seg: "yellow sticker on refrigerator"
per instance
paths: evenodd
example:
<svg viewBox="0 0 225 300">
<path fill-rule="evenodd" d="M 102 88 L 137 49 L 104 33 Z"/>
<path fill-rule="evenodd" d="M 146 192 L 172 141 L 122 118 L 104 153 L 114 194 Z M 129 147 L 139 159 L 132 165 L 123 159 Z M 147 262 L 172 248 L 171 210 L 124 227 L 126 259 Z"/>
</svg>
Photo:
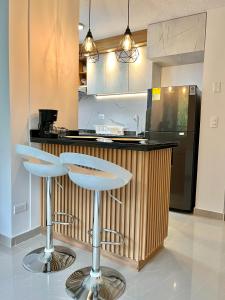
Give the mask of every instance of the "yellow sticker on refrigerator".
<svg viewBox="0 0 225 300">
<path fill-rule="evenodd" d="M 152 91 L 152 100 L 155 101 L 159 101 L 160 100 L 161 88 L 153 88 Z"/>
</svg>

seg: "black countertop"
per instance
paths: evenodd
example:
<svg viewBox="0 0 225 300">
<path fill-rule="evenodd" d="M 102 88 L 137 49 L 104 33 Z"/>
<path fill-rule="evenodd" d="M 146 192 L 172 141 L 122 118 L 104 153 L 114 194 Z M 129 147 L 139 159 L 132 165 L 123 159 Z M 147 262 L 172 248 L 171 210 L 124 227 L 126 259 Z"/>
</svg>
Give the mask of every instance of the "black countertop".
<svg viewBox="0 0 225 300">
<path fill-rule="evenodd" d="M 91 139 L 93 140 L 84 139 L 86 140 L 79 139 L 65 138 L 41 137 L 32 137 L 31 135 L 30 141 L 34 143 L 45 144 L 53 144 L 72 145 L 76 146 L 77 145 L 81 146 L 94 147 L 104 148 L 115 149 L 123 149 L 141 151 L 149 151 L 168 148 L 175 147 L 179 144 L 172 142 L 158 142 L 154 140 L 150 140 L 146 141 L 146 144 L 141 144 L 138 142 L 120 142 L 116 141 L 111 143 L 101 142 Z"/>
</svg>

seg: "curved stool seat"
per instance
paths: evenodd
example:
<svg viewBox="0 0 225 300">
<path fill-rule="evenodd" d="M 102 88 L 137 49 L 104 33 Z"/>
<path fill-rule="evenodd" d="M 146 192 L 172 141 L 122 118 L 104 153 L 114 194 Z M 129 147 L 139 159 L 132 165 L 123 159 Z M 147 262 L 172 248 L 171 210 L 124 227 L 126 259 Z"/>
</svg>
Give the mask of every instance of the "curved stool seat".
<svg viewBox="0 0 225 300">
<path fill-rule="evenodd" d="M 99 158 L 83 154 L 73 153 L 62 153 L 60 156 L 60 160 L 62 164 L 67 165 L 68 169 L 69 169 L 68 174 L 71 180 L 75 183 L 81 187 L 85 189 L 97 191 L 102 191 L 116 189 L 120 188 L 126 185 L 132 178 L 132 174 L 128 171 L 121 167 L 117 165 Z"/>
<path fill-rule="evenodd" d="M 23 145 L 17 145 L 16 150 L 17 154 L 24 158 L 23 164 L 26 170 L 31 174 L 40 177 L 46 178 L 46 225 L 47 229 L 46 238 L 46 246 L 36 249 L 25 256 L 23 260 L 23 266 L 28 270 L 32 272 L 41 273 L 54 272 L 62 270 L 68 267 L 75 261 L 76 255 L 72 250 L 66 247 L 53 245 L 53 224 L 58 222 L 54 222 L 52 219 L 52 212 L 51 189 L 51 182 L 52 178 L 65 175 L 68 173 L 68 169 L 61 164 L 58 157 L 38 149 L 29 146 Z M 55 213 L 58 214 L 64 214 L 62 213 Z"/>
<path fill-rule="evenodd" d="M 124 292 L 126 287 L 126 281 L 122 274 L 112 268 L 100 266 L 100 252 L 101 244 L 113 244 L 117 245 L 122 243 L 116 243 L 101 240 L 101 191 L 107 191 L 120 188 L 128 184 L 132 177 L 131 173 L 119 166 L 99 158 L 77 153 L 62 153 L 60 156 L 60 162 L 68 168 L 68 174 L 72 182 L 83 188 L 94 191 L 93 208 L 93 229 L 91 230 L 92 244 L 92 266 L 87 267 L 76 271 L 66 280 L 66 288 L 69 295 L 74 299 L 87 300 L 112 300 L 120 298 Z M 109 231 L 114 234 L 119 234 L 122 241 L 123 240 L 122 235 L 113 230 L 107 229 L 102 229 L 105 231 Z"/>
</svg>

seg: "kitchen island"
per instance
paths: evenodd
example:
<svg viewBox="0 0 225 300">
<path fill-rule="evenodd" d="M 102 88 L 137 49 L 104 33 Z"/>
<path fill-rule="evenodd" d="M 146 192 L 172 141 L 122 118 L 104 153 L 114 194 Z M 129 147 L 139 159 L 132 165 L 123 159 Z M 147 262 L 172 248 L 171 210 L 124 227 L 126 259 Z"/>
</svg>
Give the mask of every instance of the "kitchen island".
<svg viewBox="0 0 225 300">
<path fill-rule="evenodd" d="M 144 144 L 126 141 L 109 143 L 99 142 L 93 139 L 53 138 L 44 138 L 32 137 L 31 142 L 41 144 L 43 150 L 58 156 L 61 152 L 72 152 L 81 153 L 98 157 L 110 161 L 123 167 L 130 171 L 133 175 L 132 181 L 126 186 L 118 190 L 114 190 L 110 193 L 122 202 L 121 204 L 114 200 L 107 192 L 103 192 L 102 199 L 102 227 L 111 229 L 119 232 L 124 235 L 125 242 L 122 246 L 108 245 L 102 245 L 102 254 L 127 263 L 140 270 L 163 245 L 168 232 L 168 219 L 170 187 L 171 158 L 172 148 L 177 145 L 174 143 L 161 143 L 148 141 Z M 73 184 L 66 175 L 58 179 L 58 184 L 54 181 L 53 186 L 54 207 L 55 211 L 62 211 L 73 215 L 79 220 L 70 226 L 55 225 L 54 230 L 55 238 L 62 240 L 87 249 L 91 249 L 91 238 L 89 232 L 92 226 L 92 200 L 93 192 L 85 190 Z M 42 225 L 45 222 L 44 185 L 42 185 Z M 118 237 L 109 233 L 104 233 L 102 238 L 113 241 L 118 242 Z M 63 189 L 58 185 L 62 185 Z"/>
</svg>

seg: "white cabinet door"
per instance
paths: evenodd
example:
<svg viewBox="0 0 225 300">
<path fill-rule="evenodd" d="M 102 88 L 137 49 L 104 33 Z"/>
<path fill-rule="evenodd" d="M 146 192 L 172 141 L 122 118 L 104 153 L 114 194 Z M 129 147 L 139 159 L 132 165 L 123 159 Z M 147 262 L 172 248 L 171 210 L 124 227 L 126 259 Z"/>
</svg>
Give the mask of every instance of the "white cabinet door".
<svg viewBox="0 0 225 300">
<path fill-rule="evenodd" d="M 130 63 L 129 66 L 129 92 L 131 93 L 146 92 L 147 89 L 151 88 L 152 76 L 152 63 L 147 57 L 147 47 L 140 47 L 138 48 L 139 52 L 139 56 L 136 62 L 134 63 Z"/>
<path fill-rule="evenodd" d="M 92 63 L 87 61 L 87 93 L 88 95 L 95 94 L 103 94 L 106 92 L 105 89 L 105 79 L 104 68 L 104 54 L 101 54 L 99 57 L 99 61 L 95 62 L 97 63 Z"/>
<path fill-rule="evenodd" d="M 151 61 L 147 59 L 147 47 L 140 47 L 139 50 L 140 55 L 137 61 L 133 64 L 121 63 L 117 61 L 116 56 L 114 52 L 107 53 L 105 54 L 101 54 L 98 62 L 94 63 L 87 63 L 87 94 L 116 94 L 131 93 L 144 92 L 151 87 L 151 83 L 152 65 Z"/>
<path fill-rule="evenodd" d="M 189 54 L 195 52 L 204 52 L 205 46 L 205 40 L 207 17 L 206 13 L 202 13 L 193 15 L 153 24 L 148 26 L 148 50 L 149 58 L 157 62 L 165 62 L 161 59 L 164 57 L 179 55 L 183 54 L 183 57 L 190 55 L 189 60 L 190 64 L 193 57 L 193 64 L 195 61 L 195 56 Z M 173 61 L 176 57 L 172 57 Z"/>
<path fill-rule="evenodd" d="M 114 52 L 110 52 L 110 53 L 105 54 L 104 60 L 105 80 L 105 93 L 110 94 L 127 93 L 128 91 L 128 64 L 120 63 L 117 61 L 116 56 Z"/>
</svg>

